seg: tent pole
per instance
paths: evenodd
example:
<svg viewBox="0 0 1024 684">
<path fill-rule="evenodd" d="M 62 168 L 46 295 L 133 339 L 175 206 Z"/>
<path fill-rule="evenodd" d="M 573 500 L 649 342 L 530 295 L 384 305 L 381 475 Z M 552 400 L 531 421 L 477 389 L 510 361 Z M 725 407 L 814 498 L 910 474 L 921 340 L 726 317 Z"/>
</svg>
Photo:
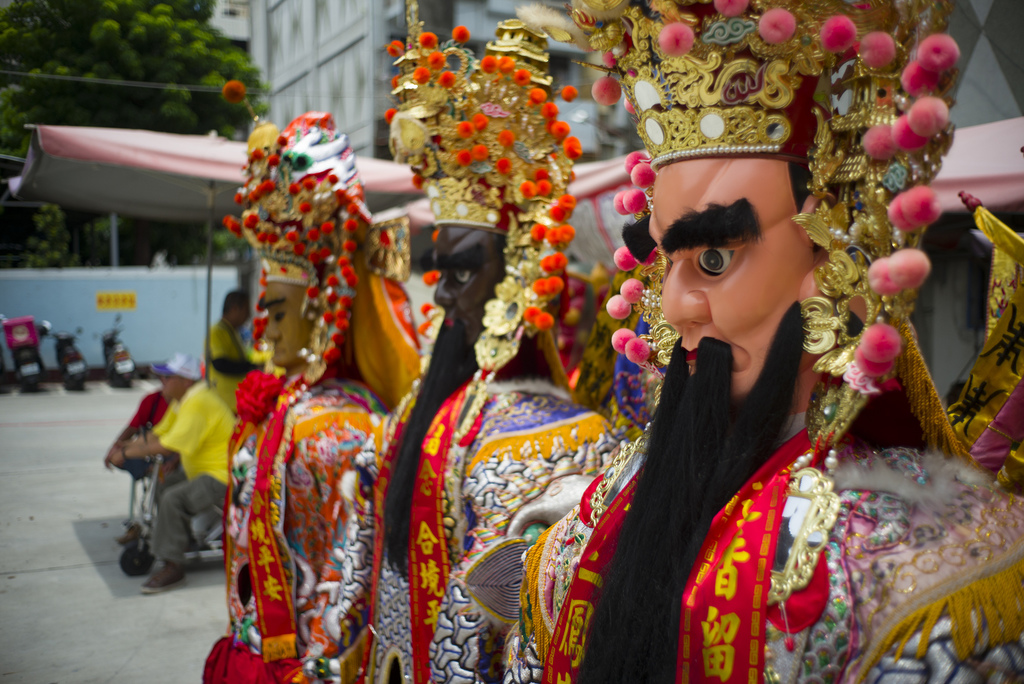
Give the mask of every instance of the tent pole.
<svg viewBox="0 0 1024 684">
<path fill-rule="evenodd" d="M 110 253 L 111 267 L 116 269 L 119 265 L 119 249 L 118 214 L 112 211 L 109 216 L 110 222 Z"/>
<path fill-rule="evenodd" d="M 212 307 L 212 282 L 213 260 L 213 234 L 214 218 L 215 182 L 210 180 L 208 191 L 208 207 L 209 213 L 207 221 L 207 276 L 205 330 L 204 345 L 207 385 L 210 381 L 210 366 L 211 362 L 210 335 Z"/>
</svg>

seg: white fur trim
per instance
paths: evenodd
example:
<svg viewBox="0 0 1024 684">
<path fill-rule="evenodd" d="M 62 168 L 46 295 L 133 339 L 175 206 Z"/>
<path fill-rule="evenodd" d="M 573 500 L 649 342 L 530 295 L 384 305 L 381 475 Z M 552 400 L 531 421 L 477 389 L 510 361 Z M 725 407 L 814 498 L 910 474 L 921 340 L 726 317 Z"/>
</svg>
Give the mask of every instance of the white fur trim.
<svg viewBox="0 0 1024 684">
<path fill-rule="evenodd" d="M 524 393 L 550 395 L 567 401 L 571 401 L 570 395 L 564 388 L 558 387 L 546 379 L 538 377 L 522 378 L 506 381 L 492 382 L 487 384 L 487 392 L 491 395 L 505 394 L 513 392 L 520 392 Z"/>
<path fill-rule="evenodd" d="M 891 492 L 911 504 L 942 506 L 954 497 L 957 482 L 969 485 L 990 485 L 995 478 L 955 458 L 936 451 L 921 452 L 920 462 L 931 481 L 923 485 L 890 468 L 882 460 L 877 460 L 870 466 L 855 460 L 843 460 L 835 471 L 833 477 L 836 492 L 849 489 Z"/>
<path fill-rule="evenodd" d="M 531 29 L 561 42 L 559 38 L 551 37 L 551 32 L 563 31 L 572 38 L 572 43 L 581 49 L 587 51 L 591 50 L 586 34 L 561 10 L 537 3 L 516 8 L 516 13 L 519 19 Z"/>
</svg>

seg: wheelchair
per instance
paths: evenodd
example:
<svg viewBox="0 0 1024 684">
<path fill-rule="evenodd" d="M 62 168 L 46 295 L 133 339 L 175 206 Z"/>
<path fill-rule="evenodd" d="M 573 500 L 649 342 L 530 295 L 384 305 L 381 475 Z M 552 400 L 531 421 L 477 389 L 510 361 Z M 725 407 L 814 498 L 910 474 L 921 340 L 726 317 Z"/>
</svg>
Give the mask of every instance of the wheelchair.
<svg viewBox="0 0 1024 684">
<path fill-rule="evenodd" d="M 119 561 L 120 567 L 125 574 L 131 576 L 145 575 L 149 572 L 155 559 L 151 549 L 151 540 L 157 517 L 160 484 L 159 480 L 164 458 L 160 455 L 149 457 L 144 461 L 138 460 L 139 466 L 128 470 L 132 477 L 129 504 L 129 519 L 124 523 L 126 527 L 137 526 L 139 530 L 137 538 L 124 545 Z M 191 541 L 185 555 L 186 561 L 205 560 L 223 557 L 223 513 L 220 507 L 215 506 L 201 512 L 192 517 L 190 524 Z"/>
</svg>

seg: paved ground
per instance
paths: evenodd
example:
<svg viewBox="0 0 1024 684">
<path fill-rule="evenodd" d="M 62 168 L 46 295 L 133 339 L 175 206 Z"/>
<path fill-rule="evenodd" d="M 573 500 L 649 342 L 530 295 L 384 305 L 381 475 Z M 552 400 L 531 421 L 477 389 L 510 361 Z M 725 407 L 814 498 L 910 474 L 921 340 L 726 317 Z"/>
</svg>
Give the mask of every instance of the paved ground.
<svg viewBox="0 0 1024 684">
<path fill-rule="evenodd" d="M 74 684 L 131 682 L 176 683 L 199 682 L 206 654 L 227 625 L 223 570 L 219 560 L 189 566 L 187 587 L 161 595 L 143 596 L 138 591 L 145 578 L 124 576 L 118 564 L 121 548 L 114 542 L 127 512 L 129 477 L 121 472 L 108 472 L 102 465 L 103 454 L 153 383 L 137 380 L 135 389 L 117 390 L 90 382 L 85 393 L 66 393 L 55 385 L 40 394 L 21 396 L 4 386 L 0 399 L 0 683 Z"/>
</svg>

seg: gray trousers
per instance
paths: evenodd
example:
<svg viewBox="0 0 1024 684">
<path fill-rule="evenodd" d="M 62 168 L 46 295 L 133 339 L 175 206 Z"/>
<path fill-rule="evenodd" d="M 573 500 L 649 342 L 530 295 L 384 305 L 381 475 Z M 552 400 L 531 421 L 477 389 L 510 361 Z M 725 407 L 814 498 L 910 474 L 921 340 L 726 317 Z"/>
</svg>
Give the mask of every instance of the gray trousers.
<svg viewBox="0 0 1024 684">
<path fill-rule="evenodd" d="M 160 494 L 156 523 L 152 540 L 154 556 L 162 560 L 182 565 L 185 560 L 184 555 L 190 540 L 190 522 L 192 517 L 213 506 L 222 506 L 225 499 L 227 488 L 225 484 L 206 474 L 191 479 L 164 487 Z"/>
</svg>

